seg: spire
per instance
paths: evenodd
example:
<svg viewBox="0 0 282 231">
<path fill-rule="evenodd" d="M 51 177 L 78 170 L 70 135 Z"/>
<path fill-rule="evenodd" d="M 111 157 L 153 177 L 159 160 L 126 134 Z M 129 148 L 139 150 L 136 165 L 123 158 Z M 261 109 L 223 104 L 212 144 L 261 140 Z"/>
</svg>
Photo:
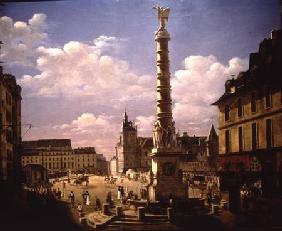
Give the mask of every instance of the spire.
<svg viewBox="0 0 282 231">
<path fill-rule="evenodd" d="M 128 121 L 128 116 L 126 111 L 126 107 L 124 113 L 123 119 L 125 124 L 126 123 L 127 125 Z"/>
<path fill-rule="evenodd" d="M 218 136 L 216 132 L 213 124 L 212 124 L 209 135 L 209 140 L 219 137 Z"/>
</svg>

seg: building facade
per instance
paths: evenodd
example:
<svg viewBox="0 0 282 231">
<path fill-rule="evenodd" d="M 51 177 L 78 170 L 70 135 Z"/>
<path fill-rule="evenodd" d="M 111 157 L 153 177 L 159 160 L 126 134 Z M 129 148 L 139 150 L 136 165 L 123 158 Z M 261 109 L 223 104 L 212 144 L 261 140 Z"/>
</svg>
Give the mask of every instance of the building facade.
<svg viewBox="0 0 282 231">
<path fill-rule="evenodd" d="M 198 174 L 211 175 L 215 174 L 217 165 L 216 164 L 218 153 L 218 149 L 219 143 L 218 136 L 213 125 L 212 124 L 210 131 L 209 136 L 189 136 L 185 131 L 182 136 L 178 135 L 177 140 L 182 151 L 182 152 L 186 154 L 181 157 L 181 168 L 184 173 Z"/>
<path fill-rule="evenodd" d="M 119 141 L 116 147 L 116 154 L 110 161 L 110 171 L 113 176 L 121 173 L 125 173 L 129 168 L 139 172 L 146 172 L 151 169 L 152 161 L 151 154 L 154 146 L 153 141 L 153 137 L 139 137 L 138 134 L 137 127 L 131 126 L 133 122 L 126 126 L 129 122 L 127 112 L 124 115 L 122 130 Z M 189 171 L 198 165 L 210 170 L 211 164 L 213 172 L 215 170 L 218 153 L 218 136 L 213 125 L 211 126 L 209 136 L 190 136 L 184 131 L 182 135 L 176 134 L 176 139 L 179 147 L 182 153 L 180 160 L 182 163 L 183 171 Z M 125 159 L 131 163 L 124 163 Z"/>
<path fill-rule="evenodd" d="M 263 180 L 266 175 L 270 177 L 262 183 L 265 191 L 279 184 L 277 177 L 282 170 L 282 64 L 282 43 L 281 30 L 277 31 L 273 31 L 270 38 L 264 39 L 260 44 L 258 53 L 250 53 L 249 68 L 247 71 L 239 73 L 237 77 L 225 82 L 225 92 L 213 105 L 218 106 L 219 112 L 219 167 L 221 172 L 241 172 L 258 173 Z M 280 186 L 282 181 L 280 179 Z"/>
<path fill-rule="evenodd" d="M 82 173 L 94 173 L 109 174 L 106 166 L 107 162 L 102 154 L 97 154 L 94 147 L 90 147 L 72 148 L 70 139 L 40 139 L 42 140 L 28 141 L 22 141 L 22 155 L 21 160 L 22 168 L 29 164 L 39 164 L 46 168 L 49 174 L 67 174 L 71 172 Z"/>
<path fill-rule="evenodd" d="M 76 156 L 71 146 L 71 139 L 39 139 L 41 140 L 29 141 L 22 141 L 22 155 L 21 159 L 22 167 L 24 167 L 29 164 L 39 164 L 46 168 L 50 174 L 55 173 L 59 173 L 63 172 L 67 173 L 69 170 L 73 171 L 77 170 L 76 165 Z"/>
<path fill-rule="evenodd" d="M 134 121 L 130 121 L 129 122 L 127 113 L 125 111 L 122 124 L 122 130 L 120 134 L 120 138 L 119 141 L 116 146 L 117 166 L 118 171 L 119 173 L 123 173 L 127 171 L 129 169 L 135 169 L 139 167 L 140 165 L 140 159 L 138 153 L 138 149 L 137 145 L 138 141 L 137 136 L 137 127 L 134 123 Z"/>
<path fill-rule="evenodd" d="M 19 147 L 21 140 L 21 87 L 17 85 L 15 77 L 12 75 L 3 73 L 2 67 L 0 65 L 0 180 L 9 180 L 13 181 L 19 179 L 20 167 L 20 162 Z"/>
<path fill-rule="evenodd" d="M 75 170 L 78 171 L 92 173 L 96 173 L 98 169 L 97 158 L 97 154 L 95 148 L 96 147 L 81 147 L 83 148 L 78 148 L 74 149 L 75 161 Z"/>
</svg>

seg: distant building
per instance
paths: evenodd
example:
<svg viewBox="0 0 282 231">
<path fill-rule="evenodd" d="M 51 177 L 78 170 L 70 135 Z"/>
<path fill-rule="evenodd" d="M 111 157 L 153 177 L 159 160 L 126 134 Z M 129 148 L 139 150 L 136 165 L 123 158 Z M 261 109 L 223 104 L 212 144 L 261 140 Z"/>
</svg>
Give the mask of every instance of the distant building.
<svg viewBox="0 0 282 231">
<path fill-rule="evenodd" d="M 187 132 L 183 132 L 183 134 L 182 136 L 178 135 L 177 137 L 177 141 L 183 153 L 187 154 L 185 155 L 183 155 L 183 161 L 194 160 L 206 159 L 208 151 L 207 150 L 207 137 L 203 136 L 188 136 Z"/>
<path fill-rule="evenodd" d="M 0 180 L 9 180 L 14 181 L 19 179 L 20 167 L 20 162 L 19 147 L 21 140 L 21 87 L 17 85 L 15 77 L 12 75 L 3 73 L 2 65 L 0 68 Z"/>
<path fill-rule="evenodd" d="M 138 137 L 138 153 L 140 161 L 140 164 L 139 169 L 142 171 L 148 171 L 151 169 L 152 161 L 150 156 L 153 146 L 153 138 L 151 137 Z"/>
<path fill-rule="evenodd" d="M 75 172 L 77 170 L 76 165 L 76 156 L 71 146 L 71 139 L 39 139 L 41 140 L 27 141 L 22 141 L 22 153 L 21 162 L 23 167 L 29 164 L 39 164 L 46 168 L 49 173 L 62 173 L 62 172 L 66 173 L 70 170 Z"/>
<path fill-rule="evenodd" d="M 110 170 L 112 175 L 123 173 L 125 173 L 129 168 L 135 171 L 146 172 L 151 169 L 152 160 L 150 155 L 153 147 L 153 137 L 138 137 L 137 127 L 135 126 L 133 121 L 129 121 L 127 113 L 125 111 L 122 126 L 122 130 L 120 135 L 120 139 L 116 147 L 116 155 L 110 160 Z M 195 169 L 203 171 L 211 171 L 211 164 L 213 173 L 216 168 L 216 163 L 218 152 L 218 137 L 213 125 L 212 126 L 210 132 L 209 137 L 203 136 L 188 136 L 187 132 L 184 132 L 182 136 L 177 135 L 177 141 L 183 153 L 187 153 L 182 157 L 181 161 L 184 171 Z M 196 169 L 195 166 L 202 166 Z"/>
<path fill-rule="evenodd" d="M 187 132 L 184 132 L 182 136 L 178 135 L 177 140 L 182 152 L 186 154 L 181 157 L 180 165 L 183 172 L 191 174 L 205 174 L 203 175 L 209 174 L 213 175 L 216 171 L 216 161 L 218 154 L 218 137 L 215 130 L 213 124 L 208 137 L 204 136 L 188 136 Z"/>
<path fill-rule="evenodd" d="M 108 175 L 110 172 L 110 167 L 109 163 L 103 155 L 104 154 L 97 154 L 97 170 L 100 175 Z"/>
<path fill-rule="evenodd" d="M 108 172 L 107 162 L 102 154 L 97 154 L 94 147 L 82 147 L 73 149 L 71 145 L 71 139 L 40 139 L 42 140 L 28 141 L 22 141 L 22 155 L 21 162 L 23 167 L 29 164 L 39 164 L 46 168 L 49 174 L 66 174 L 70 172 L 99 173 L 102 174 L 107 174 Z"/>
<path fill-rule="evenodd" d="M 114 176 L 118 174 L 117 163 L 117 157 L 115 156 L 113 156 L 110 161 L 110 174 Z"/>
<path fill-rule="evenodd" d="M 134 121 L 130 121 L 129 122 L 127 113 L 125 112 L 124 114 L 120 136 L 119 142 L 117 143 L 116 147 L 117 165 L 119 174 L 120 173 L 125 172 L 129 169 L 134 169 L 139 168 L 140 164 L 140 159 L 138 153 L 137 155 L 138 149 L 137 141 L 138 143 L 137 136 L 137 126 L 135 126 Z"/>
<path fill-rule="evenodd" d="M 239 73 L 237 77 L 225 82 L 225 92 L 213 105 L 218 106 L 219 112 L 219 164 L 221 172 L 248 172 L 250 177 L 255 175 L 263 179 L 263 188 L 265 192 L 270 191 L 274 192 L 273 188 L 278 184 L 277 174 L 281 173 L 282 169 L 282 61 L 282 41 L 281 30 L 277 31 L 273 31 L 270 38 L 264 39 L 260 44 L 258 53 L 250 53 L 249 68 L 247 71 Z M 271 177 L 266 180 L 264 176 Z M 280 186 L 282 182 L 282 179 L 280 179 Z"/>
<path fill-rule="evenodd" d="M 74 149 L 75 159 L 75 167 L 76 171 L 86 172 L 91 173 L 96 173 L 98 169 L 97 157 L 97 153 L 96 152 L 95 147 L 84 147 L 80 148 L 76 148 Z"/>
<path fill-rule="evenodd" d="M 23 169 L 23 170 L 25 177 L 25 183 L 29 186 L 33 187 L 42 186 L 46 186 L 49 184 L 48 175 L 48 170 L 45 168 L 40 164 L 27 164 Z"/>
</svg>

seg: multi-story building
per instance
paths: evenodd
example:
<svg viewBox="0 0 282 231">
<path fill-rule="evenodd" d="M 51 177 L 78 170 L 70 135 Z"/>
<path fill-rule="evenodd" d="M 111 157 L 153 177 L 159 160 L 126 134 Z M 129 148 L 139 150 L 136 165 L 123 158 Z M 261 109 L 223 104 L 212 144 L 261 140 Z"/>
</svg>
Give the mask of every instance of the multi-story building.
<svg viewBox="0 0 282 231">
<path fill-rule="evenodd" d="M 93 173 L 108 174 L 108 169 L 106 160 L 102 154 L 97 154 L 94 147 L 84 147 L 73 149 L 71 145 L 71 139 L 39 139 L 41 140 L 29 141 L 22 141 L 22 155 L 21 162 L 23 167 L 29 164 L 39 164 L 46 168 L 49 174 L 58 173 L 80 172 L 87 173 Z"/>
<path fill-rule="evenodd" d="M 9 180 L 14 181 L 19 179 L 20 168 L 20 164 L 19 147 L 21 140 L 21 87 L 17 85 L 15 77 L 12 75 L 3 73 L 2 65 L 0 68 L 0 180 Z"/>
<path fill-rule="evenodd" d="M 140 164 L 139 169 L 142 171 L 149 171 L 151 168 L 152 160 L 150 156 L 153 146 L 153 138 L 151 137 L 138 137 L 138 155 L 140 155 Z"/>
<path fill-rule="evenodd" d="M 110 172 L 110 167 L 109 163 L 106 159 L 102 154 L 97 154 L 97 173 L 101 175 L 108 175 Z"/>
<path fill-rule="evenodd" d="M 186 155 L 182 155 L 180 163 L 182 171 L 185 173 L 198 174 L 203 174 L 205 175 L 214 174 L 216 169 L 216 160 L 218 153 L 218 137 L 215 130 L 212 124 L 208 138 L 207 136 L 189 136 L 185 131 L 182 136 L 178 135 L 177 137 L 177 141 L 182 151 Z"/>
<path fill-rule="evenodd" d="M 225 82 L 225 92 L 213 105 L 218 106 L 219 112 L 219 164 L 221 172 L 247 172 L 252 173 L 257 172 L 261 179 L 265 179 L 264 176 L 269 176 L 268 179 L 263 181 L 263 188 L 265 192 L 279 183 L 275 175 L 282 171 L 282 61 L 282 41 L 281 30 L 277 31 L 273 31 L 270 38 L 264 39 L 260 44 L 258 53 L 250 53 L 249 68 L 247 71 L 239 73 L 237 77 Z M 280 186 L 282 182 L 280 178 Z"/>
<path fill-rule="evenodd" d="M 84 147 L 82 148 L 78 148 L 74 149 L 75 157 L 75 169 L 79 171 L 86 171 L 90 173 L 93 173 L 97 171 L 97 154 L 95 148 L 96 147 Z"/>
<path fill-rule="evenodd" d="M 116 151 L 118 172 L 120 173 L 124 172 L 129 169 L 134 169 L 139 168 L 140 164 L 140 159 L 138 153 L 137 155 L 138 150 L 137 143 L 138 143 L 137 134 L 137 126 L 135 126 L 134 121 L 130 121 L 129 122 L 127 113 L 125 112 L 124 114 L 122 126 L 122 130 L 121 132 L 119 141 L 116 146 Z"/>
<path fill-rule="evenodd" d="M 118 157 L 114 156 L 110 159 L 110 164 L 109 162 L 110 166 L 110 174 L 114 176 L 118 174 L 117 163 L 117 158 Z"/>
<path fill-rule="evenodd" d="M 39 139 L 41 140 L 29 141 L 23 141 L 22 144 L 22 159 L 21 157 L 22 167 L 23 167 L 29 164 L 40 164 L 47 169 L 50 174 L 55 173 L 68 172 L 69 170 L 73 171 L 77 170 L 76 167 L 76 156 L 71 146 L 71 139 Z"/>
</svg>

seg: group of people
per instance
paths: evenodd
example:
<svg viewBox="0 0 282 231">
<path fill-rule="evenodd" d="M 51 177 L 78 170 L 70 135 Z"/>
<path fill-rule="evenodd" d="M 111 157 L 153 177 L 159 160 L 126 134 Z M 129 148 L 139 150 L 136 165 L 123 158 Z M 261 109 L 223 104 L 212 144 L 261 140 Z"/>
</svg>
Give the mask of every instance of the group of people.
<svg viewBox="0 0 282 231">
<path fill-rule="evenodd" d="M 261 196 L 262 196 L 262 189 L 261 182 L 257 181 L 259 182 L 252 183 L 254 184 L 248 184 L 250 185 L 245 184 L 243 185 L 240 191 L 240 193 L 242 200 L 242 206 L 244 209 L 248 209 L 250 206 L 250 201 L 251 203 L 252 199 L 257 198 Z"/>
</svg>

